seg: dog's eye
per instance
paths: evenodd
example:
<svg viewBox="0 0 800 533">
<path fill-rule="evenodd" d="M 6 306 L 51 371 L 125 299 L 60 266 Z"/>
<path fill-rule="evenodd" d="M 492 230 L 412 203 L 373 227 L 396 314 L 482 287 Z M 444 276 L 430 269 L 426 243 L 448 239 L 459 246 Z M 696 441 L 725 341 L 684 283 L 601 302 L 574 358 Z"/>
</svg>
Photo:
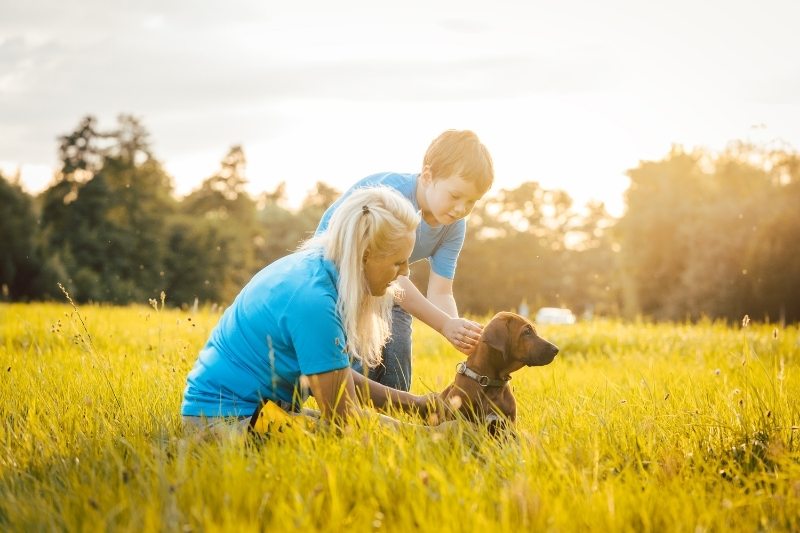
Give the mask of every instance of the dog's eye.
<svg viewBox="0 0 800 533">
<path fill-rule="evenodd" d="M 528 336 L 533 335 L 533 329 L 529 327 L 526 327 L 524 330 L 524 335 Z"/>
</svg>

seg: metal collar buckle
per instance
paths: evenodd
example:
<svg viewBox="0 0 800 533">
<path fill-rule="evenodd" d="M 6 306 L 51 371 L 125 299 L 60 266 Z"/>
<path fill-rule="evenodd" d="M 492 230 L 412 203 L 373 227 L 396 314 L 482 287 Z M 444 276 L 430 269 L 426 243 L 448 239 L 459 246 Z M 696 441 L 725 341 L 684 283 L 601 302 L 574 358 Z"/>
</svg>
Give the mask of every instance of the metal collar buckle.
<svg viewBox="0 0 800 533">
<path fill-rule="evenodd" d="M 465 375 L 467 377 L 477 382 L 482 388 L 491 387 L 503 387 L 510 379 L 510 375 L 502 379 L 493 379 L 485 375 L 480 375 L 466 366 L 466 362 L 461 362 L 456 365 L 456 370 L 457 374 Z"/>
</svg>

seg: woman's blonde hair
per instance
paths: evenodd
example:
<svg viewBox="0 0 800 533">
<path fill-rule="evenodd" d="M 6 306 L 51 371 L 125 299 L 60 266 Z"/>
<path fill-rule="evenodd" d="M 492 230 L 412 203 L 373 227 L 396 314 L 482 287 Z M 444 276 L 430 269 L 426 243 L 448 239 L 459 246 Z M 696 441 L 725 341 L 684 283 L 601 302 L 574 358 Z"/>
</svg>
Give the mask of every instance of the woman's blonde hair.
<svg viewBox="0 0 800 533">
<path fill-rule="evenodd" d="M 370 294 L 364 272 L 364 255 L 367 250 L 379 258 L 396 252 L 397 248 L 410 233 L 415 231 L 420 221 L 420 216 L 409 201 L 398 192 L 388 187 L 368 187 L 354 190 L 339 206 L 332 215 L 326 230 L 303 244 L 302 248 L 322 248 L 325 257 L 333 262 L 339 270 L 337 305 L 337 310 L 341 318 L 347 341 L 346 348 L 351 358 L 359 359 L 365 366 L 373 367 L 381 362 L 381 351 L 391 332 L 391 310 L 398 288 L 391 286 L 384 296 L 375 297 Z"/>
</svg>

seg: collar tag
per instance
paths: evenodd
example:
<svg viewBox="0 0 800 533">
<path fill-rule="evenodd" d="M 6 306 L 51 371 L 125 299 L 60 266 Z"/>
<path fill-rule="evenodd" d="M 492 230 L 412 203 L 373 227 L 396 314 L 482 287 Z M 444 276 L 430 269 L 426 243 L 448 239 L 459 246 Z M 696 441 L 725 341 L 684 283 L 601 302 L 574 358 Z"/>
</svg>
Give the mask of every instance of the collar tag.
<svg viewBox="0 0 800 533">
<path fill-rule="evenodd" d="M 503 387 L 511 379 L 510 376 L 500 379 L 493 379 L 485 375 L 480 375 L 476 372 L 468 368 L 465 361 L 463 362 L 459 362 L 456 366 L 456 370 L 457 374 L 465 375 L 467 377 L 477 382 L 482 388 L 493 387 Z"/>
</svg>

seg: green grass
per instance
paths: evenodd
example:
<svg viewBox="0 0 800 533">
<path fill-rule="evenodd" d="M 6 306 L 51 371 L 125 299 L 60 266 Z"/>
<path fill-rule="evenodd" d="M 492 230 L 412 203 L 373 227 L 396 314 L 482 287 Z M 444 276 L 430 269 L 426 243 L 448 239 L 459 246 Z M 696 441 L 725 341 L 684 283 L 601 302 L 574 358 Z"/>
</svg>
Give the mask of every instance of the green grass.
<svg viewBox="0 0 800 533">
<path fill-rule="evenodd" d="M 661 325 L 599 321 L 572 326 L 540 327 L 540 333 L 561 346 L 561 354 L 548 367 L 520 369 L 511 381 L 518 401 L 518 440 L 502 444 L 464 426 L 453 434 L 427 434 L 408 429 L 396 431 L 368 424 L 347 429 L 344 434 L 287 432 L 256 444 L 236 434 L 205 440 L 182 434 L 179 409 L 186 374 L 219 315 L 205 309 L 195 314 L 156 307 L 82 307 L 79 318 L 69 305 L 0 305 L 0 530 L 173 530 L 196 531 L 301 530 L 407 531 L 413 528 L 440 531 L 532 530 L 537 531 L 737 531 L 800 530 L 800 330 L 753 324 L 746 328 L 715 323 Z M 422 325 L 416 327 L 414 391 L 441 390 L 451 381 L 460 355 Z"/>
</svg>

